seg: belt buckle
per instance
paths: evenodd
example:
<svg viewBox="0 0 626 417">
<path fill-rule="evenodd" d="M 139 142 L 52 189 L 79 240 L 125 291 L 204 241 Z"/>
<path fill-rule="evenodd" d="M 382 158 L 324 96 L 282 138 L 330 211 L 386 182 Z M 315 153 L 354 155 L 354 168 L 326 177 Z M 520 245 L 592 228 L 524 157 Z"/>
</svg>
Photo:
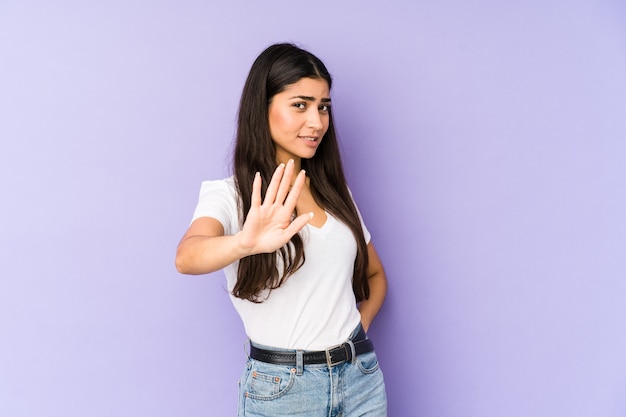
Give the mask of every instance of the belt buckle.
<svg viewBox="0 0 626 417">
<path fill-rule="evenodd" d="M 326 361 L 329 368 L 344 362 L 348 360 L 348 351 L 346 347 L 346 343 L 344 343 L 329 348 L 325 350 Z M 340 350 L 338 349 L 343 349 L 346 354 L 345 359 L 335 362 L 333 362 L 332 356 L 332 352 L 335 351 Z"/>
</svg>

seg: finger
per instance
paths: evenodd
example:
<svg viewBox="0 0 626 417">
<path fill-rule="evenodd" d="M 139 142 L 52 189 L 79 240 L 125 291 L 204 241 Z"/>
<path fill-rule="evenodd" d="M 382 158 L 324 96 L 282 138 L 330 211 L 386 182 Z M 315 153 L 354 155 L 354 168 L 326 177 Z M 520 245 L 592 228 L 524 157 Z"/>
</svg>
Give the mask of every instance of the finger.
<svg viewBox="0 0 626 417">
<path fill-rule="evenodd" d="M 261 188 L 262 182 L 259 171 L 257 172 L 254 177 L 252 190 L 251 201 L 251 207 L 257 207 L 261 205 Z"/>
<path fill-rule="evenodd" d="M 285 230 L 285 233 L 289 234 L 289 236 L 292 236 L 299 232 L 313 217 L 313 213 L 312 212 L 306 213 L 299 216 L 294 219 Z"/>
<path fill-rule="evenodd" d="M 294 167 L 294 162 L 291 158 L 287 163 L 285 167 L 284 171 L 278 190 L 275 201 L 278 203 L 282 204 L 285 200 L 289 191 L 291 184 L 291 180 L 293 175 Z"/>
<path fill-rule="evenodd" d="M 276 198 L 276 194 L 281 180 L 282 179 L 285 166 L 282 162 L 276 169 L 273 174 L 267 189 L 263 204 L 273 204 Z"/>
<path fill-rule="evenodd" d="M 306 180 L 306 174 L 305 170 L 301 170 L 298 175 L 285 201 L 284 205 L 291 210 L 296 206 L 299 197 Z"/>
</svg>

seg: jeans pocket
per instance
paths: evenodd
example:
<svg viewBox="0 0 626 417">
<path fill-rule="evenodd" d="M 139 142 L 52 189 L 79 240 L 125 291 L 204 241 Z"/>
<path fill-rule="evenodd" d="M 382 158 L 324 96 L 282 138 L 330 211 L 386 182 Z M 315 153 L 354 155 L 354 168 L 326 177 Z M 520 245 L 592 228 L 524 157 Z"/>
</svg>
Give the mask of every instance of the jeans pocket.
<svg viewBox="0 0 626 417">
<path fill-rule="evenodd" d="M 255 361 L 250 371 L 244 387 L 245 397 L 260 400 L 271 400 L 285 395 L 293 385 L 295 380 L 295 370 L 291 368 L 282 366 L 266 364 Z"/>
<path fill-rule="evenodd" d="M 367 353 L 362 354 L 357 357 L 356 363 L 359 369 L 365 374 L 371 374 L 379 369 L 379 364 L 375 353 L 376 352 L 372 351 Z"/>
</svg>

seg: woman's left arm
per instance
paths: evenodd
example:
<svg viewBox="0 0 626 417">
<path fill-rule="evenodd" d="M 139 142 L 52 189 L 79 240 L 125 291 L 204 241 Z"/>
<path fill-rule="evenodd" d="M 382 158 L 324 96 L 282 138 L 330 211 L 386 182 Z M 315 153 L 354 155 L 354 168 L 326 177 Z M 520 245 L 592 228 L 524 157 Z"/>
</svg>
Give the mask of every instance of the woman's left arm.
<svg viewBox="0 0 626 417">
<path fill-rule="evenodd" d="M 368 299 L 361 302 L 358 306 L 361 316 L 361 322 L 364 329 L 367 332 L 372 322 L 382 306 L 387 292 L 387 281 L 383 266 L 372 242 L 370 241 L 367 246 L 368 250 L 369 263 L 367 272 L 370 291 L 370 295 Z"/>
</svg>

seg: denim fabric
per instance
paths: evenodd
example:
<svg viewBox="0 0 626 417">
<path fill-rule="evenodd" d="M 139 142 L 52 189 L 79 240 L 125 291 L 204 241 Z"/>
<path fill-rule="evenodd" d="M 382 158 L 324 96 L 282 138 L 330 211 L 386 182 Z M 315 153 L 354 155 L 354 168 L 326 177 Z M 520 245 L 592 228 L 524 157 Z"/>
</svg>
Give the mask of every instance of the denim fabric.
<svg viewBox="0 0 626 417">
<path fill-rule="evenodd" d="M 249 359 L 239 382 L 239 417 L 280 417 L 284 416 L 331 417 L 350 417 L 355 416 L 386 417 L 386 397 L 383 376 L 374 351 L 357 356 L 353 362 L 343 363 L 330 368 L 325 364 L 305 365 L 301 376 L 294 366 L 275 365 Z M 269 348 L 276 351 L 282 349 Z M 254 345 L 263 348 L 269 347 Z"/>
</svg>

